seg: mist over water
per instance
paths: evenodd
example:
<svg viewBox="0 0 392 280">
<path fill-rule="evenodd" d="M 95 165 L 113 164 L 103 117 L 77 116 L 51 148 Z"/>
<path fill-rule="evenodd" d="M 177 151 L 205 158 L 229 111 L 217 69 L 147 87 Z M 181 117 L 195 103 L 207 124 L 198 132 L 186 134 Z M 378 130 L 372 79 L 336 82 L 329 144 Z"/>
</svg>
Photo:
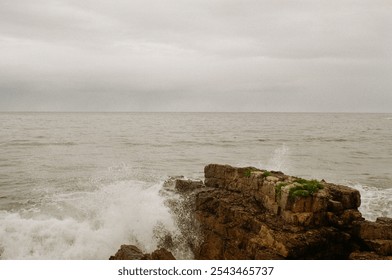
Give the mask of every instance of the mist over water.
<svg viewBox="0 0 392 280">
<path fill-rule="evenodd" d="M 170 176 L 181 175 L 196 179 L 203 179 L 203 169 L 206 164 L 213 163 L 230 164 L 236 166 L 254 166 L 265 169 L 282 171 L 288 174 L 308 178 L 324 179 L 330 182 L 349 185 L 360 190 L 362 197 L 361 210 L 366 218 L 374 220 L 378 216 L 392 216 L 392 127 L 391 114 L 288 114 L 258 113 L 0 113 L 0 259 L 106 259 L 117 251 L 121 244 L 135 244 L 146 251 L 154 250 L 159 241 L 157 234 L 159 229 L 175 234 L 179 234 L 176 220 L 165 202 L 167 198 L 160 193 L 163 182 Z M 184 248 L 174 252 L 177 258 L 192 258 L 190 251 Z"/>
</svg>

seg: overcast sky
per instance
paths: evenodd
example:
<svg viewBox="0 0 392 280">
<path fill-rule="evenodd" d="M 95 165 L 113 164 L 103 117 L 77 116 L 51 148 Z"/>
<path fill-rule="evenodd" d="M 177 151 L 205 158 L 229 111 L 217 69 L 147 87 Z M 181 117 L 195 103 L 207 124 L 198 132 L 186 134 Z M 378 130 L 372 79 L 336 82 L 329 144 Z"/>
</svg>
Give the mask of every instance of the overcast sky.
<svg viewBox="0 0 392 280">
<path fill-rule="evenodd" d="M 392 112 L 392 0 L 311 0 L 305 1 L 283 0 L 51 0 L 0 0 L 0 111 L 260 111 L 347 112 Z"/>
</svg>

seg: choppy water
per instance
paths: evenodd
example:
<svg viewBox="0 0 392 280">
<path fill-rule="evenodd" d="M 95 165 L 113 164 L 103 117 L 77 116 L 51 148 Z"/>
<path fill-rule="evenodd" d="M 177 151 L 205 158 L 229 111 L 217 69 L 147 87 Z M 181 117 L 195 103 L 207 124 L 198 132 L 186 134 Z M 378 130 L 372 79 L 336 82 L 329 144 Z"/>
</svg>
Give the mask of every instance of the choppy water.
<svg viewBox="0 0 392 280">
<path fill-rule="evenodd" d="M 392 114 L 318 114 L 254 113 L 0 113 L 0 259 L 106 259 L 125 243 L 136 243 L 147 251 L 153 250 L 157 242 L 153 230 L 160 227 L 172 232 L 177 232 L 176 224 L 159 191 L 164 180 L 173 175 L 184 175 L 190 178 L 203 178 L 203 167 L 209 163 L 225 163 L 237 166 L 254 166 L 267 169 L 281 170 L 288 174 L 350 185 L 360 190 L 362 195 L 361 210 L 369 220 L 384 215 L 392 216 Z M 176 252 L 178 258 L 192 257 L 186 252 Z"/>
</svg>

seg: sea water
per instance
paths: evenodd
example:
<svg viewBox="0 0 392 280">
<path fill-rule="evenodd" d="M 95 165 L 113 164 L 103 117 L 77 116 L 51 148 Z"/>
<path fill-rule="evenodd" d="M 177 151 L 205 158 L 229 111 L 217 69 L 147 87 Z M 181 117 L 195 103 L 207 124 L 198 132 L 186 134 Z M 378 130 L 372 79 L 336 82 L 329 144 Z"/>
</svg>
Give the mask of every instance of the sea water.
<svg viewBox="0 0 392 280">
<path fill-rule="evenodd" d="M 362 198 L 361 210 L 365 218 L 372 220 L 380 216 L 392 216 L 392 114 L 243 113 L 0 113 L 0 259 L 106 259 L 117 251 L 121 244 L 135 244 L 147 252 L 154 250 L 158 243 L 157 231 L 163 230 L 172 234 L 180 234 L 174 217 L 161 191 L 163 182 L 171 176 L 181 175 L 194 179 L 203 179 L 203 167 L 210 163 L 230 164 L 234 166 L 251 166 L 271 170 L 280 170 L 288 174 L 307 178 L 324 179 L 329 182 L 348 185 L 360 190 Z M 177 258 L 193 258 L 189 250 L 182 248 L 174 251 Z"/>
</svg>

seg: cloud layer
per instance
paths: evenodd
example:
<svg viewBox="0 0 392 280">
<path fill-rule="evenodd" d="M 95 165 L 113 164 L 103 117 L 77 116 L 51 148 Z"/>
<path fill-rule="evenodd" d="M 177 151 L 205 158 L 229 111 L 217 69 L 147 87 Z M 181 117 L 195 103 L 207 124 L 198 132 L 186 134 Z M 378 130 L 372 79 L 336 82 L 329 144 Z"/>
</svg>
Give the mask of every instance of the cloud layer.
<svg viewBox="0 0 392 280">
<path fill-rule="evenodd" d="M 236 0 L 164 0 L 111 1 L 107 0 L 39 0 L 35 1 L 15 0 L 0 0 L 0 111 L 229 111 L 334 111 L 392 112 L 392 38 L 392 5 L 391 1 L 371 0 L 288 1 Z"/>
</svg>

